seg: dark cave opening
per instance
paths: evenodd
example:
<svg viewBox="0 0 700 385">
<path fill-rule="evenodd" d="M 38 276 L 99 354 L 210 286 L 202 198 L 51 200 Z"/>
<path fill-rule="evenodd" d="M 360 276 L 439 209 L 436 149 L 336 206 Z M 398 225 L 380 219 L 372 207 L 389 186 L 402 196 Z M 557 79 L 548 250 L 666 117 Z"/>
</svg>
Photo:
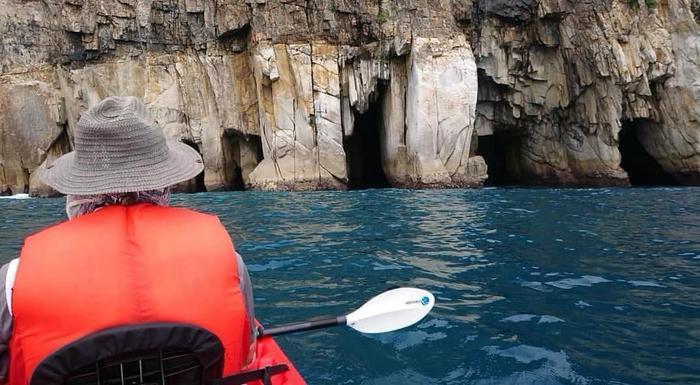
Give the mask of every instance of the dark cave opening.
<svg viewBox="0 0 700 385">
<path fill-rule="evenodd" d="M 237 131 L 226 131 L 223 137 L 224 167 L 224 173 L 226 177 L 226 188 L 232 190 L 244 190 L 246 181 L 250 172 L 263 160 L 262 142 L 260 136 L 242 134 Z"/>
<path fill-rule="evenodd" d="M 240 144 L 241 136 L 234 134 L 226 134 L 223 138 L 224 171 L 224 176 L 225 174 L 227 188 L 234 190 L 243 190 L 245 187 L 243 180 L 240 156 Z"/>
<path fill-rule="evenodd" d="M 187 181 L 182 182 L 173 187 L 173 192 L 183 192 L 187 193 L 204 192 L 206 191 L 206 188 L 204 180 L 204 171 L 193 178 Z M 194 149 L 201 155 L 202 155 L 197 144 L 187 139 L 182 139 L 182 143 L 186 144 Z"/>
<path fill-rule="evenodd" d="M 488 178 L 485 183 L 486 186 L 496 186 L 513 185 L 523 182 L 519 176 L 518 165 L 520 152 L 521 140 L 520 136 L 516 134 L 505 132 L 497 132 L 490 135 L 478 136 L 476 146 L 476 155 L 483 156 L 488 168 Z"/>
<path fill-rule="evenodd" d="M 630 184 L 634 186 L 678 185 L 679 184 L 673 176 L 666 172 L 654 157 L 650 155 L 640 142 L 639 137 L 640 131 L 644 129 L 648 125 L 653 123 L 645 119 L 636 119 L 632 120 L 627 120 L 622 122 L 622 128 L 619 135 L 619 149 L 621 156 L 621 166 L 628 174 Z"/>
<path fill-rule="evenodd" d="M 380 96 L 377 101 L 373 101 L 365 113 L 355 115 L 354 127 L 352 135 L 344 138 L 344 148 L 346 153 L 348 176 L 348 189 L 386 188 L 390 186 L 382 167 L 381 137 L 383 110 Z"/>
</svg>

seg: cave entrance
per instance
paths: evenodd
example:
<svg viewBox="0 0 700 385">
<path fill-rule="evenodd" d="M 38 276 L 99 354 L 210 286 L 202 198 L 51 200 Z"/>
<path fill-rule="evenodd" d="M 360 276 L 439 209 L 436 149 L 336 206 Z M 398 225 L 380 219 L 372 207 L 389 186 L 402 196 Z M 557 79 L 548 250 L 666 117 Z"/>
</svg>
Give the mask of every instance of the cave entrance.
<svg viewBox="0 0 700 385">
<path fill-rule="evenodd" d="M 476 155 L 483 156 L 488 168 L 488 178 L 485 183 L 486 186 L 496 186 L 513 185 L 522 182 L 519 177 L 518 165 L 521 145 L 521 139 L 519 135 L 506 132 L 497 132 L 490 135 L 476 136 Z"/>
<path fill-rule="evenodd" d="M 390 186 L 382 167 L 381 138 L 383 117 L 382 96 L 373 99 L 366 113 L 355 115 L 353 130 L 352 136 L 344 138 L 344 148 L 346 153 L 348 177 L 348 189 L 386 188 Z"/>
<path fill-rule="evenodd" d="M 226 130 L 223 138 L 224 164 L 224 173 L 226 177 L 226 185 L 227 189 L 236 190 L 244 190 L 249 175 L 263 159 L 262 142 L 260 137 L 255 135 L 248 135 L 232 130 Z"/>
<path fill-rule="evenodd" d="M 678 185 L 679 184 L 672 175 L 666 172 L 653 156 L 648 153 L 639 140 L 639 135 L 641 131 L 648 128 L 653 122 L 646 119 L 635 119 L 622 122 L 622 128 L 619 135 L 619 149 L 621 156 L 621 167 L 628 173 L 630 185 L 636 186 Z"/>
<path fill-rule="evenodd" d="M 172 188 L 173 192 L 180 193 L 188 193 L 205 192 L 206 188 L 204 178 L 204 170 L 202 172 L 190 180 L 179 183 Z M 183 138 L 182 143 L 187 145 L 194 149 L 201 155 L 202 155 L 197 144 L 192 141 Z"/>
</svg>

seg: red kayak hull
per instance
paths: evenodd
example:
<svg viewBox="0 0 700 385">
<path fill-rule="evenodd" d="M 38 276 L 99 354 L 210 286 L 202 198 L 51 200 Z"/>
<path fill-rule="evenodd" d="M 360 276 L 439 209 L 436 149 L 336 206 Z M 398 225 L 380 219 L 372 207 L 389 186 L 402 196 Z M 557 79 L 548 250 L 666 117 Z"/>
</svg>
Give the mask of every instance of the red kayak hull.
<svg viewBox="0 0 700 385">
<path fill-rule="evenodd" d="M 262 337 L 257 340 L 256 360 L 248 367 L 244 370 L 251 370 L 264 369 L 265 367 L 284 364 L 290 369 L 287 371 L 271 376 L 271 381 L 272 385 L 307 385 L 305 381 L 289 359 L 284 353 L 276 342 L 272 337 Z M 247 385 L 263 385 L 261 381 L 254 381 Z"/>
</svg>

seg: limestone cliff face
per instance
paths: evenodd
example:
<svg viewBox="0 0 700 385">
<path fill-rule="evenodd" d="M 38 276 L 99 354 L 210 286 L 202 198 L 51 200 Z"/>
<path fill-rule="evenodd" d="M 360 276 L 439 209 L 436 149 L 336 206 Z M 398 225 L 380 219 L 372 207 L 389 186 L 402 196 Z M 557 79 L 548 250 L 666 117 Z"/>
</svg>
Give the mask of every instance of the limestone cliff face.
<svg viewBox="0 0 700 385">
<path fill-rule="evenodd" d="M 134 95 L 144 99 L 167 134 L 198 148 L 205 160 L 204 178 L 181 185 L 181 189 L 291 189 L 346 188 L 359 180 L 381 178 L 396 187 L 480 186 L 490 174 L 502 174 L 516 183 L 578 184 L 626 184 L 628 180 L 619 151 L 620 132 L 631 131 L 646 152 L 668 173 L 682 183 L 700 183 L 700 32 L 697 0 L 658 0 L 650 7 L 650 1 L 569 0 L 412 0 L 390 1 L 342 0 L 227 0 L 56 0 L 34 1 L 0 0 L 0 193 L 28 192 L 39 196 L 53 193 L 38 181 L 38 171 L 71 148 L 72 133 L 81 112 L 107 95 Z"/>
<path fill-rule="evenodd" d="M 474 41 L 478 66 L 483 75 L 480 79 L 477 131 L 478 136 L 506 131 L 513 139 L 509 144 L 512 164 L 506 165 L 511 178 L 521 181 L 564 184 L 627 184 L 627 173 L 620 167 L 619 134 L 625 125 L 632 130 L 645 150 L 680 183 L 696 184 L 700 181 L 700 31 L 689 0 L 645 1 L 571 1 L 555 0 L 504 2 L 485 0 L 478 5 L 480 16 L 473 29 L 479 32 Z"/>
</svg>

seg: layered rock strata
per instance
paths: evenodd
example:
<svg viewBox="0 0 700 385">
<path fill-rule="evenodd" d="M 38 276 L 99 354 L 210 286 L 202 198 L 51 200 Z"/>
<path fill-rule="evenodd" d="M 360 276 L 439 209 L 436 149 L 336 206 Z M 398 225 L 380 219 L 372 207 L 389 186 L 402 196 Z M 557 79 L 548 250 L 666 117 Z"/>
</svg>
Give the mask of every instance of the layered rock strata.
<svg viewBox="0 0 700 385">
<path fill-rule="evenodd" d="M 482 185 L 489 174 L 502 173 L 511 182 L 531 184 L 628 184 L 619 148 L 621 130 L 633 131 L 644 149 L 678 183 L 700 183 L 700 33 L 696 0 L 639 1 L 497 0 L 306 1 L 136 0 L 59 0 L 35 1 L 0 0 L 0 193 L 52 194 L 37 178 L 41 169 L 71 148 L 72 134 L 80 113 L 107 95 L 132 95 L 143 98 L 168 136 L 190 144 L 201 152 L 206 168 L 202 179 L 181 185 L 181 189 L 344 189 L 363 176 L 360 165 L 375 155 L 386 183 L 399 187 L 453 187 Z M 364 143 L 362 135 L 377 135 L 379 155 L 350 149 L 348 142 Z"/>
</svg>

